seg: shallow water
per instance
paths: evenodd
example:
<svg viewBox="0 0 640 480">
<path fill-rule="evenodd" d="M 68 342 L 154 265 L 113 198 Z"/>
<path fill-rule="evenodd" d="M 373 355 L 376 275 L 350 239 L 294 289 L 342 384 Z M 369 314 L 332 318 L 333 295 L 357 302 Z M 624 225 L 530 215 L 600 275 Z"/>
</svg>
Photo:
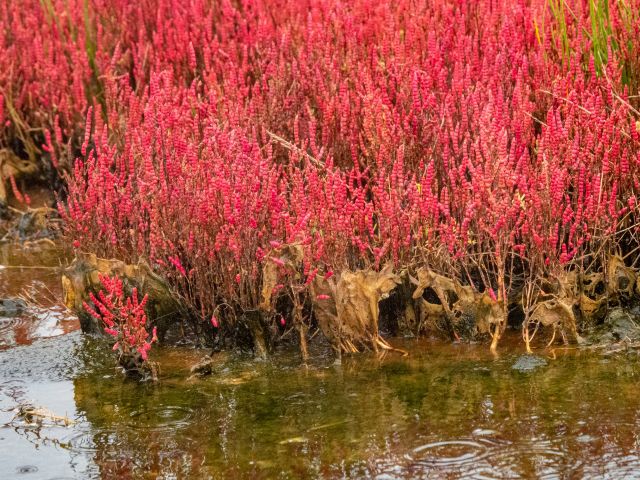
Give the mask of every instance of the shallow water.
<svg viewBox="0 0 640 480">
<path fill-rule="evenodd" d="M 46 338 L 69 333 L 80 328 L 77 319 L 60 306 L 62 291 L 60 277 L 60 270 L 68 261 L 68 257 L 58 248 L 52 248 L 46 244 L 26 250 L 16 248 L 9 244 L 0 244 L 0 350 L 17 345 L 27 345 L 39 338 Z M 10 308 L 3 308 L 7 299 L 11 301 Z M 19 304 L 19 310 L 14 309 Z"/>
<path fill-rule="evenodd" d="M 297 352 L 281 351 L 270 361 L 262 364 L 239 354 L 219 354 L 212 377 L 189 381 L 188 368 L 204 353 L 190 349 L 156 349 L 153 355 L 162 368 L 158 384 L 127 381 L 116 370 L 107 345 L 74 332 L 0 350 L 0 478 L 423 478 L 640 478 L 640 394 L 640 366 L 635 356 L 605 358 L 585 351 L 559 350 L 540 354 L 545 360 L 531 370 L 514 368 L 523 352 L 517 343 L 505 347 L 500 357 L 493 358 L 485 345 L 454 345 L 425 340 L 395 340 L 412 354 L 406 358 L 390 355 L 380 360 L 370 355 L 355 356 L 336 366 L 321 347 L 313 350 L 309 368 L 301 367 Z M 16 414 L 18 406 L 29 403 L 75 423 L 47 420 L 30 424 Z"/>
</svg>

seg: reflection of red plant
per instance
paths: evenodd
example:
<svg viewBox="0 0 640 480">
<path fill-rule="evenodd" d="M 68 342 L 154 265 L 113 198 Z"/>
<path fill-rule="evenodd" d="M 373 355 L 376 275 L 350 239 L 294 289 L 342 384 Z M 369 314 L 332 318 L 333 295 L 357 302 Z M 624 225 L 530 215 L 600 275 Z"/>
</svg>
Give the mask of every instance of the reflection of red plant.
<svg viewBox="0 0 640 480">
<path fill-rule="evenodd" d="M 137 291 L 134 287 L 130 296 L 124 294 L 122 280 L 115 276 L 100 275 L 100 281 L 103 288 L 96 297 L 92 292 L 90 298 L 95 308 L 84 302 L 84 308 L 89 314 L 104 324 L 104 331 L 116 339 L 113 349 L 119 351 L 121 357 L 128 358 L 134 356 L 136 351 L 143 361 L 147 360 L 152 343 L 157 342 L 156 327 L 153 328 L 153 333 L 150 339 L 146 328 L 147 318 L 144 309 L 148 298 L 147 294 L 140 302 Z"/>
</svg>

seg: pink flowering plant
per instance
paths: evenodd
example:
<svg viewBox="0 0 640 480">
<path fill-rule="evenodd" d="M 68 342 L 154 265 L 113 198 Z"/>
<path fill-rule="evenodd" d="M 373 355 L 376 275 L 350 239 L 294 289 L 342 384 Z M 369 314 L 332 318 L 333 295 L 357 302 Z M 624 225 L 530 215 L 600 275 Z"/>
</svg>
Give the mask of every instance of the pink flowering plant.
<svg viewBox="0 0 640 480">
<path fill-rule="evenodd" d="M 133 264 L 144 259 L 166 280 L 200 322 L 217 330 L 261 304 L 265 264 L 283 261 L 270 253 L 280 245 L 300 244 L 303 252 L 299 278 L 280 270 L 272 304 L 306 306 L 312 301 L 306 284 L 319 272 L 373 269 L 392 263 L 396 271 L 413 271 L 425 266 L 471 285 L 505 307 L 526 285 L 563 272 L 603 273 L 607 257 L 618 253 L 630 267 L 638 269 L 640 245 L 640 0 L 593 2 L 582 0 L 397 0 L 309 1 L 107 0 L 0 0 L 0 149 L 31 131 L 55 169 L 68 169 L 68 195 L 59 205 L 67 237 L 76 249 Z M 142 309 L 134 314 L 138 327 L 115 311 L 111 317 L 119 346 L 143 355 L 151 343 L 140 329 Z M 294 317 L 289 310 L 273 315 L 272 324 Z M 296 302 L 277 301 L 294 290 Z"/>
<path fill-rule="evenodd" d="M 151 336 L 147 330 L 147 316 L 145 312 L 145 308 L 148 298 L 146 294 L 140 301 L 136 287 L 132 288 L 131 295 L 125 295 L 122 280 L 116 276 L 101 275 L 100 280 L 102 288 L 97 295 L 89 294 L 93 306 L 85 302 L 84 307 L 87 312 L 104 326 L 104 331 L 115 340 L 113 350 L 118 352 L 120 365 L 128 369 L 139 369 L 144 361 L 148 361 L 148 353 L 153 343 L 157 341 L 156 327 L 153 328 Z"/>
</svg>

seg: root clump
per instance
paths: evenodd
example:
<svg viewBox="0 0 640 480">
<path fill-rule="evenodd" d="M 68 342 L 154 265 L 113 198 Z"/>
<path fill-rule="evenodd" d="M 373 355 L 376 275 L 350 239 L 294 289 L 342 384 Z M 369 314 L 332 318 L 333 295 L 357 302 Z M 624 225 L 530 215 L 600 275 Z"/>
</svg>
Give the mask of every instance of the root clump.
<svg viewBox="0 0 640 480">
<path fill-rule="evenodd" d="M 320 275 L 316 276 L 311 287 L 314 311 L 319 327 L 339 356 L 343 353 L 354 353 L 366 348 L 376 352 L 380 350 L 396 350 L 379 335 L 379 302 L 389 294 L 400 282 L 400 277 L 392 271 L 392 267 L 388 265 L 378 273 L 372 270 L 354 271 L 345 270 L 336 278 L 326 278 Z"/>
<path fill-rule="evenodd" d="M 252 338 L 254 354 L 263 360 L 271 353 L 274 343 L 285 336 L 290 326 L 297 332 L 303 360 L 308 358 L 307 345 L 310 330 L 320 331 L 340 359 L 342 355 L 369 350 L 376 352 L 397 351 L 380 334 L 380 302 L 393 294 L 401 330 L 420 335 L 435 333 L 457 340 L 490 338 L 494 348 L 507 326 L 507 312 L 517 307 L 523 313 L 522 330 L 525 343 L 529 352 L 540 329 L 548 331 L 546 346 L 552 346 L 558 334 L 565 344 L 572 342 L 585 343 L 583 335 L 601 325 L 615 308 L 624 309 L 634 304 L 640 297 L 638 276 L 635 269 L 627 266 L 620 256 L 610 256 L 602 272 L 580 273 L 569 271 L 527 284 L 510 300 L 508 308 L 489 291 L 480 292 L 474 284 L 465 285 L 428 267 L 418 268 L 414 276 L 404 272 L 395 272 L 390 264 L 378 271 L 370 269 L 354 270 L 346 269 L 337 274 L 317 273 L 306 286 L 300 273 L 304 259 L 303 249 L 298 245 L 284 245 L 274 249 L 263 265 L 260 301 L 257 308 L 234 313 L 235 322 L 244 326 Z M 101 259 L 93 255 L 79 255 L 63 276 L 65 304 L 80 313 L 83 330 L 91 332 L 101 331 L 94 318 L 82 314 L 82 306 L 91 292 L 98 290 L 100 274 L 117 275 L 150 296 L 151 322 L 159 327 L 170 318 L 174 322 L 182 320 L 175 314 L 187 310 L 161 278 L 154 274 L 145 262 L 132 266 L 116 260 Z M 134 365 L 130 371 L 140 370 L 139 365 Z"/>
</svg>

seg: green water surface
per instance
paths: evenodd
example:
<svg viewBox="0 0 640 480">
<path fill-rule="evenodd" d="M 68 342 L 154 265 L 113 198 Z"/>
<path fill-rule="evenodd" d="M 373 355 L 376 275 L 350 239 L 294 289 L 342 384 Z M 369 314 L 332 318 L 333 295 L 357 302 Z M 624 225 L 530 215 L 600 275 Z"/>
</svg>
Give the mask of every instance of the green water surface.
<svg viewBox="0 0 640 480">
<path fill-rule="evenodd" d="M 207 352 L 185 348 L 153 348 L 152 357 L 161 367 L 160 382 L 143 384 L 126 379 L 117 371 L 109 345 L 78 333 L 76 322 L 57 310 L 54 298 L 50 302 L 18 317 L 0 318 L 0 479 L 123 478 L 178 479 L 446 478 L 640 478 L 640 365 L 634 352 L 608 358 L 590 351 L 572 349 L 538 350 L 536 362 L 522 358 L 524 348 L 516 338 L 503 342 L 499 357 L 491 356 L 486 345 L 452 344 L 429 340 L 389 339 L 393 344 L 411 352 L 408 357 L 390 354 L 380 359 L 371 354 L 355 355 L 336 365 L 326 346 L 312 344 L 310 365 L 302 366 L 297 350 L 281 350 L 265 363 L 239 353 L 216 354 L 213 376 L 190 380 L 189 368 Z M 5 295 L 15 295 L 24 288 L 61 295 L 53 261 L 5 252 L 0 270 L 0 285 Z M 59 419 L 21 417 L 25 405 L 51 413 Z M 48 268 L 8 268 L 28 261 Z"/>
<path fill-rule="evenodd" d="M 398 342 L 412 352 L 408 359 L 392 355 L 380 360 L 369 355 L 354 356 L 337 367 L 321 348 L 306 368 L 301 365 L 296 351 L 279 352 L 270 362 L 256 362 L 239 354 L 220 354 L 212 377 L 188 380 L 188 368 L 203 352 L 165 348 L 154 353 L 163 370 L 158 384 L 127 381 L 114 369 L 107 347 L 75 333 L 0 352 L 0 478 L 525 478 L 626 477 L 640 476 L 638 382 L 640 371 L 635 355 L 607 359 L 588 352 L 560 351 L 545 355 L 547 364 L 527 373 L 512 368 L 520 352 L 514 351 L 494 359 L 485 346 L 451 345 L 423 340 Z M 76 421 L 70 426 L 29 424 L 15 414 L 16 407 L 26 401 Z"/>
</svg>

